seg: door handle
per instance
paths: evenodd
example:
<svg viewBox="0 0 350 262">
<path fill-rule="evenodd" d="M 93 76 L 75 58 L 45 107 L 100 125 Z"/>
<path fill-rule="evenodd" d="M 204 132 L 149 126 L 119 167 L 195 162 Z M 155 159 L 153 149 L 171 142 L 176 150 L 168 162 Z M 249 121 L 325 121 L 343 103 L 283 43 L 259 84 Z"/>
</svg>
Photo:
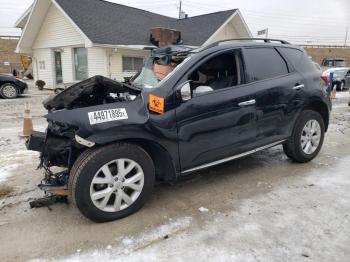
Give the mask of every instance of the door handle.
<svg viewBox="0 0 350 262">
<path fill-rule="evenodd" d="M 298 84 L 296 85 L 291 89 L 295 90 L 299 90 L 305 87 L 304 84 L 300 84 L 299 86 Z"/>
<path fill-rule="evenodd" d="M 242 107 L 246 106 L 253 105 L 256 103 L 256 100 L 254 99 L 246 101 L 245 101 L 238 104 L 238 106 Z"/>
</svg>

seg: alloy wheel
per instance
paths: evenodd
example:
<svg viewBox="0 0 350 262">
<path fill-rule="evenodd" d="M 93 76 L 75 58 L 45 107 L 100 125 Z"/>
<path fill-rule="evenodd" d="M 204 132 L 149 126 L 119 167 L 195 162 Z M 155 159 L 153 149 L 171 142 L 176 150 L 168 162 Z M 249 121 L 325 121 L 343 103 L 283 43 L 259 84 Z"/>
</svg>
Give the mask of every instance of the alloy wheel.
<svg viewBox="0 0 350 262">
<path fill-rule="evenodd" d="M 90 188 L 90 198 L 96 207 L 105 212 L 118 212 L 132 205 L 137 199 L 141 193 L 144 185 L 144 173 L 140 165 L 136 162 L 130 159 L 123 158 L 114 160 L 102 166 L 95 174 L 92 180 Z"/>
<path fill-rule="evenodd" d="M 321 139 L 321 128 L 319 123 L 315 120 L 309 120 L 305 125 L 302 131 L 301 138 L 301 147 L 304 153 L 309 155 L 314 153 L 317 149 Z"/>
<path fill-rule="evenodd" d="M 5 85 L 2 89 L 2 94 L 7 98 L 15 98 L 17 95 L 17 91 L 15 87 L 11 85 Z"/>
</svg>

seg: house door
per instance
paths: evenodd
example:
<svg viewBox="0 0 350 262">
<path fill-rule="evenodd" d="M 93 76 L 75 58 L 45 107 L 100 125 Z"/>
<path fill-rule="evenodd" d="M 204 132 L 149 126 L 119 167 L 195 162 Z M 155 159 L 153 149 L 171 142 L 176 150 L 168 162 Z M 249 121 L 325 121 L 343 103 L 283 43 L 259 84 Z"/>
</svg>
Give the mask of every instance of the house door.
<svg viewBox="0 0 350 262">
<path fill-rule="evenodd" d="M 54 52 L 55 64 L 55 70 L 56 80 L 56 84 L 64 83 L 63 82 L 62 69 L 61 52 L 57 51 Z"/>
</svg>

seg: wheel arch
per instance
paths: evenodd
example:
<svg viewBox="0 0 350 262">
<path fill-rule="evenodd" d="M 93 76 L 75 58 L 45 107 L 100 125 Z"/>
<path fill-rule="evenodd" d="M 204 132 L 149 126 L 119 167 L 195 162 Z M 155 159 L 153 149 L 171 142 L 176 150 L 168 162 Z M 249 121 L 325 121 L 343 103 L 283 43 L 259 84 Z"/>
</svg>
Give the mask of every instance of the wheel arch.
<svg viewBox="0 0 350 262">
<path fill-rule="evenodd" d="M 166 141 L 161 139 L 152 132 L 145 130 L 144 125 L 129 125 L 127 126 L 119 126 L 114 129 L 110 129 L 96 133 L 90 136 L 82 136 L 86 140 L 94 142 L 98 146 L 102 146 L 110 144 L 123 142 L 126 143 L 136 144 L 145 150 L 153 160 L 156 170 L 157 179 L 170 182 L 176 180 L 180 169 L 180 165 L 178 157 L 178 146 L 176 142 Z"/>
<path fill-rule="evenodd" d="M 152 159 L 155 167 L 156 173 L 156 179 L 160 181 L 173 182 L 177 180 L 176 164 L 173 159 L 169 151 L 165 147 L 153 140 L 145 138 L 138 138 L 122 138 L 113 140 L 106 143 L 96 145 L 97 147 L 101 147 L 117 143 L 125 143 L 134 144 L 139 146 L 147 152 Z M 72 165 L 74 163 L 79 155 L 85 151 L 79 151 L 78 155 L 73 159 L 71 161 Z"/>
<path fill-rule="evenodd" d="M 116 142 L 123 142 L 137 145 L 144 149 L 148 153 L 152 159 L 154 163 L 156 174 L 156 179 L 160 181 L 170 182 L 174 182 L 177 178 L 177 174 L 174 161 L 173 160 L 170 153 L 163 146 L 156 142 L 152 140 L 141 138 L 131 138 L 118 141 Z"/>
<path fill-rule="evenodd" d="M 315 100 L 311 102 L 304 107 L 303 110 L 312 110 L 320 114 L 322 117 L 324 121 L 325 127 L 325 131 L 329 130 L 328 129 L 329 121 L 329 112 L 328 107 L 323 101 L 317 100 Z"/>
</svg>

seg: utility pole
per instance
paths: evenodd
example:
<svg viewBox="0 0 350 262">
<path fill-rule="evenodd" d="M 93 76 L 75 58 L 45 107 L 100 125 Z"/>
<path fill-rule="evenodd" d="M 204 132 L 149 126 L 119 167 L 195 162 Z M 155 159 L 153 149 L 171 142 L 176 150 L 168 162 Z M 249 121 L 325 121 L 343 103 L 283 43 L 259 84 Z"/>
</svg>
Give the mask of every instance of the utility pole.
<svg viewBox="0 0 350 262">
<path fill-rule="evenodd" d="M 179 0 L 179 19 L 181 19 L 182 7 L 182 0 Z"/>
<path fill-rule="evenodd" d="M 348 27 L 346 27 L 346 33 L 345 37 L 344 46 L 348 45 L 347 44 L 348 32 Z"/>
</svg>

